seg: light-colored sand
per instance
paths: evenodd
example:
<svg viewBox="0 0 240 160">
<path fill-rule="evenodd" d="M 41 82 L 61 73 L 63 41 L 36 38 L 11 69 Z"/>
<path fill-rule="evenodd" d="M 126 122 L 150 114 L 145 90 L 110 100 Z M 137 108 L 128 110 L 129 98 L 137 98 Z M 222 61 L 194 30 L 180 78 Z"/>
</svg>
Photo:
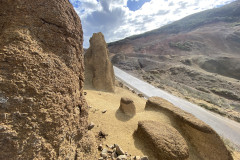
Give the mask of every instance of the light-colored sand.
<svg viewBox="0 0 240 160">
<path fill-rule="evenodd" d="M 132 155 L 136 155 L 143 156 L 147 151 L 133 136 L 134 132 L 137 128 L 138 121 L 143 120 L 153 120 L 162 122 L 166 123 L 170 123 L 169 118 L 163 114 L 157 112 L 149 111 L 145 111 L 144 109 L 146 101 L 144 98 L 141 98 L 134 94 L 130 91 L 116 86 L 115 93 L 110 93 L 91 90 L 85 90 L 87 93 L 86 98 L 88 105 L 92 107 L 89 113 L 89 121 L 95 123 L 95 127 L 92 129 L 96 136 L 99 131 L 104 131 L 108 134 L 107 138 L 103 142 L 104 145 L 109 144 L 107 145 L 112 145 L 115 143 L 119 145 L 126 151 Z M 126 116 L 120 111 L 118 109 L 120 105 L 120 100 L 122 96 L 125 96 L 132 99 L 134 101 L 136 108 L 136 114 L 132 119 Z M 108 111 L 103 114 L 102 111 L 106 109 Z"/>
<path fill-rule="evenodd" d="M 92 130 L 96 136 L 101 131 L 105 131 L 108 135 L 106 139 L 103 139 L 101 143 L 105 146 L 106 144 L 110 145 L 117 144 L 123 148 L 123 150 L 134 156 L 137 155 L 141 156 L 148 155 L 151 160 L 157 160 L 153 156 L 152 151 L 145 147 L 144 142 L 143 142 L 133 136 L 134 131 L 137 129 L 138 121 L 143 120 L 152 120 L 162 122 L 171 125 L 169 118 L 161 112 L 149 111 L 144 111 L 146 99 L 138 97 L 137 95 L 126 89 L 121 88 L 116 86 L 115 93 L 104 92 L 87 89 L 83 91 L 87 92 L 86 99 L 89 106 L 91 106 L 89 113 L 89 122 L 94 122 L 95 126 Z M 130 98 L 134 101 L 136 108 L 136 114 L 134 117 L 130 118 L 123 113 L 118 109 L 120 105 L 120 99 L 124 96 Z M 198 158 L 194 156 L 194 154 L 190 147 L 190 155 L 189 160 L 197 160 Z M 239 152 L 234 152 L 234 159 L 238 160 L 239 156 Z M 108 111 L 106 113 L 102 113 L 103 109 Z"/>
</svg>

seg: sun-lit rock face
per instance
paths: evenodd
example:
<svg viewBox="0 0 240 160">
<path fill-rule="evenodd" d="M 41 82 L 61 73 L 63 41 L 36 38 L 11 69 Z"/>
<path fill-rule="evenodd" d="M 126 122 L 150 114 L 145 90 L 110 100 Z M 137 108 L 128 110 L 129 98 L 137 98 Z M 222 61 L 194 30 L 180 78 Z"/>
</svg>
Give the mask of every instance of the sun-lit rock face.
<svg viewBox="0 0 240 160">
<path fill-rule="evenodd" d="M 84 75 L 83 54 L 82 44 L 83 40 L 83 34 L 80 20 L 69 1 L 65 0 L 2 0 L 0 3 L 0 104 L 0 159 L 94 159 L 93 139 L 87 132 L 87 120 L 88 116 L 86 104 L 82 92 Z"/>
<path fill-rule="evenodd" d="M 85 71 L 86 78 L 85 82 L 88 86 L 89 85 L 98 90 L 106 91 L 110 92 L 114 92 L 114 87 L 115 79 L 114 75 L 113 66 L 109 58 L 109 51 L 108 51 L 106 42 L 105 42 L 103 34 L 100 32 L 98 33 L 94 33 L 90 40 L 90 46 L 86 53 L 84 57 L 85 65 L 86 73 Z"/>
</svg>

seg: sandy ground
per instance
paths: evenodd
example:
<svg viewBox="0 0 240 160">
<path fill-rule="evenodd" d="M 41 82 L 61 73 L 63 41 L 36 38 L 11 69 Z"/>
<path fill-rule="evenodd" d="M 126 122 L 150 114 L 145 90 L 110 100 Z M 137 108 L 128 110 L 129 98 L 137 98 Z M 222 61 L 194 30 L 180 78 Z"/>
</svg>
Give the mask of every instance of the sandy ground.
<svg viewBox="0 0 240 160">
<path fill-rule="evenodd" d="M 134 94 L 130 91 L 116 86 L 115 93 L 110 93 L 91 90 L 85 90 L 87 93 L 86 97 L 88 104 L 91 108 L 89 114 L 89 122 L 93 122 L 96 126 L 92 129 L 96 136 L 100 131 L 104 131 L 108 134 L 107 138 L 103 142 L 104 145 L 108 144 L 109 145 L 117 144 L 123 148 L 123 150 L 134 156 L 137 155 L 142 156 L 148 154 L 148 150 L 144 148 L 140 142 L 133 137 L 133 133 L 137 128 L 138 121 L 143 120 L 151 120 L 160 121 L 166 123 L 170 123 L 169 118 L 163 114 L 157 112 L 149 111 L 145 111 L 144 109 L 146 101 L 144 98 L 141 98 Z M 120 99 L 124 96 L 130 98 L 134 101 L 136 108 L 136 114 L 133 118 L 129 118 L 118 109 L 120 105 Z M 103 109 L 108 111 L 106 113 L 102 113 Z M 150 159 L 155 159 L 149 155 L 148 155 Z"/>
<path fill-rule="evenodd" d="M 89 113 L 89 122 L 94 122 L 95 126 L 92 130 L 96 136 L 100 132 L 98 131 L 103 131 L 108 134 L 107 138 L 102 140 L 97 143 L 101 143 L 106 149 L 105 145 L 110 145 L 117 144 L 123 148 L 123 150 L 127 152 L 133 156 L 137 155 L 140 156 L 147 155 L 150 160 L 156 160 L 153 155 L 151 150 L 147 149 L 144 144 L 141 140 L 135 138 L 133 135 L 134 132 L 137 128 L 138 121 L 143 120 L 150 120 L 159 121 L 171 125 L 169 118 L 165 115 L 159 112 L 149 111 L 144 111 L 146 99 L 138 97 L 137 95 L 126 89 L 121 88 L 116 86 L 115 93 L 111 93 L 92 90 L 86 89 L 83 91 L 87 92 L 86 99 L 89 106 L 91 106 Z M 120 105 L 120 100 L 123 96 L 130 98 L 134 101 L 136 108 L 137 113 L 134 117 L 130 118 L 123 113 L 118 109 Z M 196 157 L 191 152 L 189 159 L 194 160 L 199 158 L 193 158 Z M 234 154 L 236 160 L 239 160 L 239 153 L 235 152 Z M 107 110 L 105 114 L 101 112 Z"/>
</svg>

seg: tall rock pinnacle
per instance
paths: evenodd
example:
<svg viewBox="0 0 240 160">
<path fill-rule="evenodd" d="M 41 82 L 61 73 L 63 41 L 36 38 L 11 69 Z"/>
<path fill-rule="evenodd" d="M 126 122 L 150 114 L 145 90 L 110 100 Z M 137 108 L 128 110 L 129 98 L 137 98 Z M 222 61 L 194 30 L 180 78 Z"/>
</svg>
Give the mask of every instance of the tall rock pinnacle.
<svg viewBox="0 0 240 160">
<path fill-rule="evenodd" d="M 96 89 L 99 90 L 111 92 L 114 92 L 114 88 L 115 78 L 113 68 L 113 66 L 109 58 L 109 51 L 108 51 L 106 42 L 105 42 L 103 34 L 100 32 L 98 33 L 94 33 L 90 40 L 90 47 L 87 51 L 84 57 L 85 69 L 85 84 L 92 86 Z"/>
</svg>

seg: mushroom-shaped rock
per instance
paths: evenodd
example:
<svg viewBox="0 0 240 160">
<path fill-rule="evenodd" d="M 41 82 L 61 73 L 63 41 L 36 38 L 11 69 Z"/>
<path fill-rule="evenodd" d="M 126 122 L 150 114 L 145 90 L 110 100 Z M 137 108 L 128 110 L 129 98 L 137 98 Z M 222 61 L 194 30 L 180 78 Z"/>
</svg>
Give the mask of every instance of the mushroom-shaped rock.
<svg viewBox="0 0 240 160">
<path fill-rule="evenodd" d="M 130 100 L 132 99 L 126 97 L 122 97 L 120 101 L 120 107 L 119 107 L 121 111 L 123 111 L 126 115 L 131 116 L 135 115 L 136 114 L 136 110 L 133 100 Z"/>
<path fill-rule="evenodd" d="M 185 140 L 178 131 L 174 128 L 165 124 L 159 122 L 153 121 L 140 121 L 138 124 L 138 128 L 136 132 L 136 135 L 142 139 L 147 145 L 149 148 L 150 146 L 152 150 L 154 150 L 156 155 L 155 155 L 158 159 L 171 160 L 184 160 L 188 158 L 189 156 L 189 152 L 187 144 Z"/>
</svg>

